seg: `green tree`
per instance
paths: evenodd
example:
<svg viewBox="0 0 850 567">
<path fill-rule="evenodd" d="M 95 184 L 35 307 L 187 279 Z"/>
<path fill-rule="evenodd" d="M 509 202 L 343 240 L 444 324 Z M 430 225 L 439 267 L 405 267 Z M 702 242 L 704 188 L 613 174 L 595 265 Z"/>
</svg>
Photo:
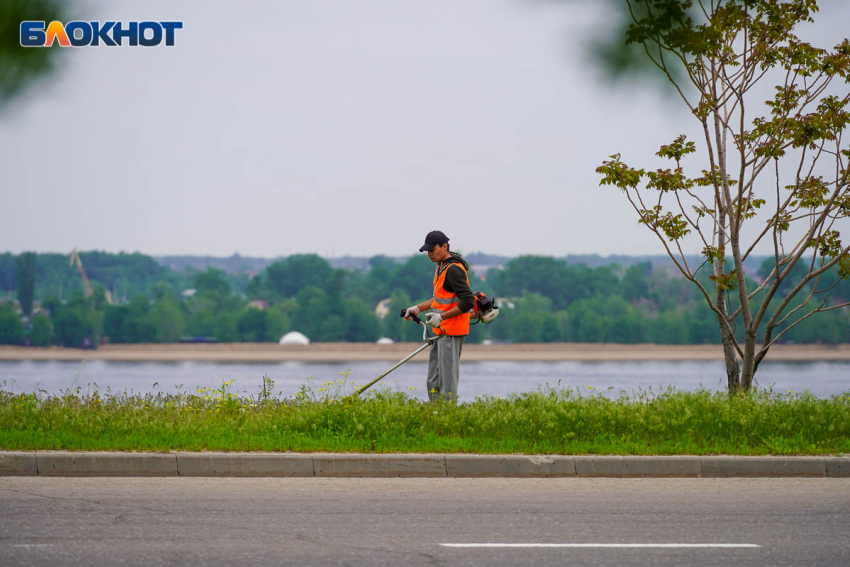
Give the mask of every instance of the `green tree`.
<svg viewBox="0 0 850 567">
<path fill-rule="evenodd" d="M 394 291 L 399 290 L 404 291 L 415 302 L 421 302 L 431 297 L 433 293 L 433 281 L 435 270 L 435 265 L 425 254 L 416 254 L 403 263 L 396 266 L 392 273 L 391 279 L 388 288 Z"/>
<path fill-rule="evenodd" d="M 215 313 L 210 309 L 202 309 L 194 312 L 187 319 L 185 331 L 191 337 L 215 337 Z"/>
<path fill-rule="evenodd" d="M 589 299 L 582 299 L 571 304 L 568 310 L 568 319 L 570 326 L 569 335 L 572 341 L 584 343 L 592 343 L 605 342 L 605 338 L 606 321 L 599 313 L 598 306 L 593 304 Z"/>
<path fill-rule="evenodd" d="M 296 296 L 300 290 L 308 286 L 313 286 L 322 290 L 328 285 L 335 271 L 326 260 L 315 254 L 306 255 L 294 255 L 267 267 L 265 273 L 265 279 L 270 290 L 279 299 L 284 299 Z"/>
<path fill-rule="evenodd" d="M 24 327 L 19 317 L 12 308 L 0 306 L 0 344 L 11 345 L 20 345 L 24 337 Z"/>
<path fill-rule="evenodd" d="M 400 289 L 392 293 L 389 308 L 389 312 L 381 322 L 381 335 L 390 338 L 394 341 L 414 342 L 422 340 L 422 330 L 421 325 L 417 325 L 412 321 L 406 321 L 400 317 L 401 310 L 410 307 L 414 302 L 408 294 Z"/>
<path fill-rule="evenodd" d="M 515 302 L 516 308 L 505 321 L 508 332 L 505 338 L 513 342 L 522 343 L 534 343 L 543 341 L 542 329 L 545 321 L 551 315 L 553 300 L 537 293 L 526 293 Z"/>
<path fill-rule="evenodd" d="M 246 294 L 249 299 L 261 299 L 268 300 L 272 299 L 272 293 L 262 273 L 260 273 L 251 278 L 246 288 Z"/>
<path fill-rule="evenodd" d="M 157 302 L 166 298 L 170 298 L 175 296 L 173 287 L 171 283 L 166 281 L 157 281 L 152 284 L 150 288 L 151 293 L 155 302 Z"/>
<path fill-rule="evenodd" d="M 210 310 L 215 314 L 227 311 L 236 311 L 242 309 L 245 303 L 242 298 L 233 294 L 231 285 L 228 281 L 225 273 L 215 268 L 210 268 L 205 271 L 195 274 L 194 284 L 197 294 L 186 302 L 186 309 L 191 318 L 197 311 Z"/>
<path fill-rule="evenodd" d="M 124 343 L 128 342 L 125 338 L 123 332 L 123 324 L 128 311 L 127 307 L 113 305 L 105 307 L 104 314 L 104 326 L 103 331 L 105 335 L 110 343 Z"/>
<path fill-rule="evenodd" d="M 719 342 L 720 336 L 717 324 L 710 309 L 701 304 L 688 313 L 687 327 L 688 341 L 691 344 L 714 344 Z"/>
<path fill-rule="evenodd" d="M 94 341 L 94 329 L 87 310 L 80 307 L 67 307 L 62 309 L 58 315 L 54 320 L 54 332 L 57 342 L 63 346 L 67 347 L 78 348 L 82 347 L 86 339 Z"/>
<path fill-rule="evenodd" d="M 850 316 L 847 312 L 833 311 L 824 316 L 821 316 L 816 319 L 812 318 L 808 318 L 802 322 L 795 330 L 794 337 L 800 342 L 815 342 L 829 344 L 838 344 L 850 342 Z M 815 307 L 808 307 L 809 311 Z"/>
<path fill-rule="evenodd" d="M 62 307 L 62 303 L 57 296 L 51 296 L 46 299 L 42 301 L 41 306 L 42 310 L 47 312 L 50 317 L 55 317 L 58 313 Z"/>
<path fill-rule="evenodd" d="M 156 342 L 163 343 L 171 343 L 178 342 L 182 336 L 185 324 L 184 316 L 180 306 L 171 296 L 165 295 L 159 301 L 155 302 L 148 315 L 149 323 L 153 329 Z"/>
<path fill-rule="evenodd" d="M 231 287 L 223 271 L 214 268 L 210 268 L 205 271 L 197 273 L 194 278 L 194 288 L 201 294 L 220 294 L 229 295 L 231 292 Z"/>
<path fill-rule="evenodd" d="M 571 337 L 569 313 L 565 310 L 555 312 L 554 316 L 558 326 L 560 339 L 565 342 L 574 342 L 572 335 Z"/>
<path fill-rule="evenodd" d="M 512 340 L 510 331 L 513 321 L 517 315 L 517 308 L 511 308 L 506 304 L 501 307 L 498 319 L 493 323 L 486 327 L 486 333 L 488 338 L 500 341 L 508 341 Z"/>
<path fill-rule="evenodd" d="M 555 0 L 561 4 L 572 9 L 577 4 L 582 3 L 586 5 L 602 6 L 605 14 L 605 25 L 597 29 L 590 35 L 586 47 L 593 63 L 593 67 L 604 72 L 603 76 L 613 83 L 621 83 L 638 80 L 649 80 L 655 82 L 660 88 L 673 89 L 664 76 L 652 71 L 656 70 L 648 59 L 642 46 L 625 42 L 633 14 L 643 15 L 646 10 L 642 3 L 619 0 L 585 0 L 581 2 L 574 0 Z M 691 0 L 672 0 L 687 12 L 694 12 L 698 9 Z"/>
<path fill-rule="evenodd" d="M 214 325 L 214 333 L 215 339 L 219 342 L 237 342 L 241 339 L 237 327 L 238 315 L 234 312 L 221 312 L 215 316 Z"/>
<path fill-rule="evenodd" d="M 15 256 L 7 252 L 5 253 L 0 253 L 0 290 L 7 293 L 11 296 L 16 288 L 17 272 Z"/>
<path fill-rule="evenodd" d="M 604 312 L 606 316 L 606 341 L 623 344 L 644 342 L 646 333 L 643 324 L 645 317 L 639 310 L 628 303 L 625 299 L 618 295 L 612 295 L 606 298 L 599 298 L 604 304 Z"/>
<path fill-rule="evenodd" d="M 698 2 L 702 11 L 689 12 L 690 3 L 673 0 L 630 0 L 643 9 L 633 12 L 627 40 L 645 48 L 648 57 L 669 79 L 701 127 L 706 159 L 700 176 L 688 177 L 682 165 L 683 158 L 698 148 L 682 134 L 656 154 L 675 163 L 672 169 L 632 169 L 615 154 L 598 168 L 603 183 L 622 189 L 637 213 L 638 222 L 654 232 L 681 273 L 697 287 L 717 320 L 726 361 L 728 390 L 749 390 L 759 365 L 773 345 L 793 327 L 816 313 L 839 308 L 844 304 L 829 305 L 819 293 L 819 277 L 836 265 L 842 278 L 850 276 L 850 247 L 842 243 L 838 220 L 850 217 L 850 171 L 843 160 L 850 159 L 850 148 L 843 134 L 850 119 L 846 108 L 850 100 L 850 42 L 846 39 L 831 50 L 814 47 L 793 33 L 798 26 L 812 21 L 818 5 L 812 0 L 731 0 L 715 3 Z M 774 264 L 765 281 L 754 287 L 748 283 L 743 263 L 762 240 L 773 245 Z M 756 84 L 773 80 L 775 97 L 767 102 L 764 115 L 752 109 L 763 101 Z M 779 289 L 799 263 L 807 266 L 805 275 L 784 295 Z M 699 265 L 690 264 L 682 251 L 696 244 L 703 248 L 704 261 Z M 801 291 L 805 299 L 797 312 L 785 311 Z M 711 272 L 712 285 L 704 286 L 697 275 L 704 269 Z M 774 297 L 781 298 L 776 309 L 768 310 Z M 732 295 L 737 299 L 738 307 L 729 305 Z M 734 334 L 739 327 L 743 346 Z M 678 67 L 681 79 L 672 73 Z M 731 267 L 725 258 L 731 252 Z"/>
<path fill-rule="evenodd" d="M 780 283 L 776 291 L 778 295 L 786 295 L 793 290 L 794 286 L 805 278 L 808 270 L 802 262 L 796 262 L 786 277 Z M 759 267 L 757 273 L 761 281 L 764 281 L 771 277 L 771 273 L 775 270 L 775 259 L 766 257 Z"/>
<path fill-rule="evenodd" d="M 317 342 L 338 342 L 344 340 L 346 329 L 343 314 L 336 312 L 314 322 L 312 332 Z"/>
<path fill-rule="evenodd" d="M 622 278 L 621 283 L 622 294 L 624 298 L 630 301 L 634 301 L 644 299 L 648 299 L 650 295 L 650 280 L 652 272 L 652 265 L 648 262 L 642 262 L 627 268 Z"/>
<path fill-rule="evenodd" d="M 195 294 L 193 297 L 187 299 L 184 304 L 185 309 L 190 318 L 200 311 L 209 311 L 215 314 L 228 311 L 237 311 L 242 309 L 246 303 L 243 298 L 231 293 L 217 289 Z"/>
<path fill-rule="evenodd" d="M 238 317 L 236 325 L 239 336 L 241 342 L 263 342 L 267 340 L 267 331 L 268 315 L 266 311 L 254 308 L 246 308 Z"/>
<path fill-rule="evenodd" d="M 31 316 L 34 296 L 36 265 L 36 255 L 30 252 L 20 254 L 16 259 L 17 277 L 17 289 L 19 301 L 21 309 L 26 316 Z"/>
<path fill-rule="evenodd" d="M 313 285 L 309 285 L 299 291 L 295 298 L 296 305 L 292 315 L 292 329 L 302 332 L 314 342 L 343 341 L 347 331 L 345 320 L 345 303 L 334 293 L 329 293 Z"/>
<path fill-rule="evenodd" d="M 30 338 L 31 341 L 34 346 L 45 347 L 52 345 L 53 335 L 53 326 L 50 320 L 46 315 L 39 313 L 34 316 L 31 321 Z"/>
<path fill-rule="evenodd" d="M 345 332 L 343 340 L 347 341 L 362 342 L 374 342 L 379 338 L 380 328 L 380 321 L 374 312 L 363 300 L 356 299 L 346 301 L 345 310 Z"/>
<path fill-rule="evenodd" d="M 492 281 L 494 291 L 498 296 L 518 297 L 526 293 L 533 293 L 550 298 L 558 309 L 566 307 L 585 290 L 575 285 L 575 268 L 567 265 L 565 261 L 549 257 L 537 256 L 522 256 L 509 261 L 502 270 L 494 273 L 492 278 L 488 278 L 488 282 Z"/>
<path fill-rule="evenodd" d="M 285 304 L 273 306 L 267 311 L 266 330 L 265 340 L 269 342 L 277 342 L 289 331 L 289 318 L 288 313 L 290 310 L 289 306 Z"/>
<path fill-rule="evenodd" d="M 605 266 L 593 269 L 583 265 L 569 265 L 565 260 L 542 256 L 521 256 L 509 261 L 502 270 L 493 274 L 492 281 L 493 290 L 499 297 L 517 297 L 527 293 L 534 293 L 551 299 L 555 310 L 565 309 L 574 301 L 592 296 L 598 293 L 609 293 L 620 285 L 620 278 L 615 274 L 616 266 Z"/>
<path fill-rule="evenodd" d="M 153 282 L 166 282 L 174 290 L 190 287 L 190 281 L 186 274 L 179 274 L 167 267 L 159 264 L 151 257 L 136 253 L 132 254 L 121 253 L 117 254 L 95 251 L 80 253 L 88 277 L 95 292 L 101 287 L 105 290 L 109 290 L 116 302 L 124 302 L 127 298 L 140 294 L 150 294 Z M 80 275 L 75 268 L 69 267 L 67 254 L 36 254 L 34 300 L 42 300 L 51 296 L 67 296 L 75 290 L 82 290 Z M 15 257 L 10 254 L 0 254 L 0 289 L 16 290 L 16 277 Z"/>
<path fill-rule="evenodd" d="M 654 336 L 655 342 L 662 344 L 683 344 L 687 342 L 688 332 L 688 328 L 683 312 L 678 311 L 667 311 L 660 314 L 654 322 Z"/>
<path fill-rule="evenodd" d="M 4 0 L 0 5 L 0 105 L 7 102 L 24 91 L 25 87 L 38 77 L 46 74 L 52 70 L 60 51 L 58 47 L 44 48 L 23 48 L 20 44 L 20 23 L 25 20 L 52 21 L 66 21 L 66 3 L 56 0 Z"/>
<path fill-rule="evenodd" d="M 516 307 L 520 312 L 524 312 L 540 314 L 544 314 L 552 312 L 553 308 L 553 300 L 549 297 L 536 293 L 526 293 L 516 301 Z"/>
<path fill-rule="evenodd" d="M 540 329 L 540 341 L 545 343 L 560 342 L 564 340 L 561 328 L 554 313 L 546 313 L 543 317 Z"/>
<path fill-rule="evenodd" d="M 138 295 L 133 297 L 127 305 L 122 307 L 121 334 L 124 343 L 151 343 L 156 342 L 156 338 L 157 332 L 150 316 L 151 306 L 150 300 L 145 295 Z"/>
<path fill-rule="evenodd" d="M 369 258 L 368 262 L 371 270 L 379 268 L 385 268 L 391 271 L 395 268 L 398 264 L 395 259 L 389 257 L 384 255 L 377 255 Z"/>
<path fill-rule="evenodd" d="M 544 317 L 541 313 L 525 312 L 519 312 L 512 322 L 510 337 L 513 342 L 522 343 L 533 343 L 540 342 L 541 336 L 541 327 Z"/>
<path fill-rule="evenodd" d="M 371 304 L 377 304 L 377 302 L 390 296 L 391 294 L 391 289 L 393 273 L 393 266 L 389 266 L 382 264 L 373 265 L 365 278 L 364 285 L 365 296 Z"/>
</svg>

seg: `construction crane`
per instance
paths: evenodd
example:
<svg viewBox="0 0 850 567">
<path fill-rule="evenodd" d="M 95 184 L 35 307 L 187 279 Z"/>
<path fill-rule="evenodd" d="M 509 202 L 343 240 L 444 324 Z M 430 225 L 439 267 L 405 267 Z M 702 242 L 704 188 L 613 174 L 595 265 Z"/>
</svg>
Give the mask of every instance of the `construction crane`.
<svg viewBox="0 0 850 567">
<path fill-rule="evenodd" d="M 69 266 L 70 267 L 76 266 L 80 274 L 83 284 L 85 292 L 85 296 L 89 297 L 93 294 L 93 290 L 84 270 L 81 259 L 80 258 L 76 247 L 72 252 L 70 257 Z M 105 298 L 108 304 L 112 304 L 112 299 L 111 294 L 108 289 L 104 289 Z"/>
</svg>

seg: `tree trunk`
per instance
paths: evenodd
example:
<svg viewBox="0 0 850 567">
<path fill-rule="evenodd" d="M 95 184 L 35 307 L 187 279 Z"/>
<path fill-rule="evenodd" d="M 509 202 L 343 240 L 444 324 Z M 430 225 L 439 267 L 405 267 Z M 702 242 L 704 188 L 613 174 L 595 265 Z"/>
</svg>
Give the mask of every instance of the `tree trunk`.
<svg viewBox="0 0 850 567">
<path fill-rule="evenodd" d="M 742 391 L 750 391 L 755 373 L 756 368 L 755 361 L 755 341 L 756 335 L 755 330 L 748 330 L 745 335 L 744 356 L 741 371 L 741 378 L 740 387 Z"/>
<path fill-rule="evenodd" d="M 34 294 L 36 259 L 36 254 L 31 252 L 25 252 L 16 257 L 17 291 L 20 305 L 23 312 L 26 316 L 31 317 Z"/>
<path fill-rule="evenodd" d="M 736 391 L 740 388 L 739 373 L 739 367 L 735 345 L 735 337 L 724 323 L 724 319 L 727 315 L 726 306 L 724 301 L 723 290 L 718 286 L 716 292 L 716 296 L 715 305 L 720 313 L 717 316 L 720 329 L 726 367 L 728 391 L 731 393 Z M 721 274 L 723 270 L 722 260 L 718 259 L 715 268 L 715 274 Z"/>
<path fill-rule="evenodd" d="M 735 345 L 735 338 L 725 319 L 728 315 L 725 302 L 723 289 L 717 285 L 716 290 L 715 303 L 718 313 L 718 322 L 720 329 L 726 367 L 728 392 L 732 393 L 738 391 L 740 387 L 739 374 L 739 367 Z M 715 277 L 723 276 L 725 272 L 725 257 L 721 256 L 715 260 L 713 268 Z M 721 226 L 725 225 L 726 214 L 718 199 L 718 206 L 719 222 Z M 726 241 L 723 233 L 721 230 L 718 234 L 718 249 L 725 250 Z"/>
<path fill-rule="evenodd" d="M 727 384 L 729 393 L 737 392 L 741 388 L 740 377 L 740 373 L 736 350 L 734 345 L 735 337 L 727 330 L 725 325 L 720 321 L 721 336 L 727 375 Z M 725 313 L 725 307 L 721 299 L 719 306 Z M 718 316 L 719 321 L 721 316 Z"/>
</svg>

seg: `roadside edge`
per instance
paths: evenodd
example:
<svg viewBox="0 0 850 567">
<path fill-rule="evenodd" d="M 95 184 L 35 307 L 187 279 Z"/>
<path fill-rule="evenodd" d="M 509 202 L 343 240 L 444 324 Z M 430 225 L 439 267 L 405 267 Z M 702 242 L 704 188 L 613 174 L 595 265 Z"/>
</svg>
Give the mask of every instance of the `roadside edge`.
<svg viewBox="0 0 850 567">
<path fill-rule="evenodd" d="M 647 456 L 419 454 L 295 453 L 181 452 L 163 453 L 81 452 L 59 451 L 0 451 L 0 476 L 133 476 L 262 477 L 389 477 L 474 478 L 499 477 L 530 478 L 579 477 L 636 478 L 646 477 L 703 478 L 759 477 L 850 477 L 850 456 L 753 457 L 747 456 Z"/>
</svg>

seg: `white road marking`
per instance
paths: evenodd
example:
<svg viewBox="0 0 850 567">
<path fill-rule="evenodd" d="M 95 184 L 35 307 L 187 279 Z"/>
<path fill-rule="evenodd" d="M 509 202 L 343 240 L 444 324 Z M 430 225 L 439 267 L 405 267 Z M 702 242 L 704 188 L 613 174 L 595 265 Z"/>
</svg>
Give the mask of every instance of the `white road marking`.
<svg viewBox="0 0 850 567">
<path fill-rule="evenodd" d="M 744 543 L 440 543 L 441 546 L 463 548 L 759 548 L 761 545 Z"/>
</svg>

